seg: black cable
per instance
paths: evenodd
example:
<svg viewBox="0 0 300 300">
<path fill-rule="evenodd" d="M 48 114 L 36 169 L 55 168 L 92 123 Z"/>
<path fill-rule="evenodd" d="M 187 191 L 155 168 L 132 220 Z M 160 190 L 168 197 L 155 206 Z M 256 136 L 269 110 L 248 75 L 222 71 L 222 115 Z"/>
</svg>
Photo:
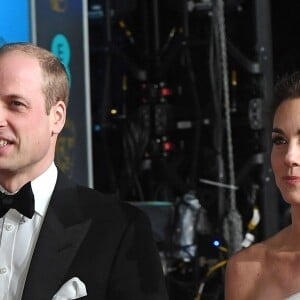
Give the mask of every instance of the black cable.
<svg viewBox="0 0 300 300">
<path fill-rule="evenodd" d="M 111 9 L 110 0 L 106 0 L 105 3 L 105 42 L 107 49 L 105 53 L 104 80 L 104 85 L 102 103 L 102 109 L 100 113 L 100 123 L 103 127 L 103 125 L 107 120 L 107 118 L 109 107 L 111 100 L 111 92 L 110 94 L 111 86 L 111 68 L 112 60 L 111 53 L 110 49 L 112 40 L 111 29 Z"/>
<path fill-rule="evenodd" d="M 182 12 L 183 10 L 183 33 L 184 37 L 183 46 L 183 50 L 184 56 L 186 60 L 187 71 L 190 82 L 191 93 L 193 101 L 195 108 L 195 119 L 194 126 L 195 130 L 194 137 L 194 145 L 192 157 L 192 161 L 190 171 L 190 176 L 191 188 L 195 189 L 197 185 L 197 173 L 199 166 L 199 162 L 201 126 L 201 110 L 198 92 L 195 77 L 195 73 L 192 64 L 192 60 L 189 45 L 186 43 L 189 39 L 189 24 L 188 11 L 187 4 L 188 6 L 187 0 L 182 0 L 183 7 Z"/>
<path fill-rule="evenodd" d="M 216 152 L 217 172 L 217 182 L 225 183 L 224 161 L 223 156 L 223 137 L 222 100 L 222 89 L 221 85 L 222 81 L 222 70 L 219 58 L 220 56 L 220 44 L 218 36 L 218 25 L 217 16 L 215 10 L 216 5 L 213 2 L 213 7 L 211 19 L 210 37 L 209 50 L 209 73 L 211 88 L 213 102 L 214 114 L 215 118 L 214 121 L 213 138 L 213 142 L 214 148 Z M 222 188 L 218 188 L 218 211 L 219 219 L 223 218 L 225 211 L 224 203 L 225 199 L 225 190 Z"/>
</svg>

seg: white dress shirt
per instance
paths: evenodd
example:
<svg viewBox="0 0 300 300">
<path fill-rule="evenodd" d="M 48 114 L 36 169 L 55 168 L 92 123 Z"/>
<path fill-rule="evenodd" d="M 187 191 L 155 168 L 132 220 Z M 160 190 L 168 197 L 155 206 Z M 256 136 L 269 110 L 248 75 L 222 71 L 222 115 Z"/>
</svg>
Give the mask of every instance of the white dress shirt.
<svg viewBox="0 0 300 300">
<path fill-rule="evenodd" d="M 35 200 L 35 212 L 32 219 L 25 217 L 14 209 L 10 209 L 3 218 L 0 218 L 0 300 L 20 300 L 22 296 L 23 290 L 32 255 L 47 208 L 57 180 L 57 168 L 53 162 L 50 167 L 40 176 L 31 182 L 32 189 Z"/>
</svg>

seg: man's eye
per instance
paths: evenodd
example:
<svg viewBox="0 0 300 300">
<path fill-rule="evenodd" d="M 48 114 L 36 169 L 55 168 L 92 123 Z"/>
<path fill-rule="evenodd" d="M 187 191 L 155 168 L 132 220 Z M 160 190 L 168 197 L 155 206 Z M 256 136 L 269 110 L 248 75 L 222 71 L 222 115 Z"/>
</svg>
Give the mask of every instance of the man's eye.
<svg viewBox="0 0 300 300">
<path fill-rule="evenodd" d="M 272 140 L 272 144 L 275 145 L 279 145 L 286 144 L 287 142 L 284 138 L 280 136 L 275 136 L 277 137 L 273 137 Z"/>
<path fill-rule="evenodd" d="M 22 102 L 18 101 L 13 101 L 11 102 L 12 106 L 18 106 L 16 107 L 20 106 L 24 106 L 24 104 Z"/>
</svg>

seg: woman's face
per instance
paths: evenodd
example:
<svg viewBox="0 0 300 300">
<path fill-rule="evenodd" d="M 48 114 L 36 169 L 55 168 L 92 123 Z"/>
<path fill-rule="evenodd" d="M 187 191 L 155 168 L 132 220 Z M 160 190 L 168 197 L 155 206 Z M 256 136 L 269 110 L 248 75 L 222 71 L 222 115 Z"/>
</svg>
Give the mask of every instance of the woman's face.
<svg viewBox="0 0 300 300">
<path fill-rule="evenodd" d="M 271 161 L 276 183 L 285 201 L 291 204 L 300 204 L 300 98 L 284 100 L 276 110 L 273 121 L 272 140 L 273 147 L 272 145 Z"/>
</svg>

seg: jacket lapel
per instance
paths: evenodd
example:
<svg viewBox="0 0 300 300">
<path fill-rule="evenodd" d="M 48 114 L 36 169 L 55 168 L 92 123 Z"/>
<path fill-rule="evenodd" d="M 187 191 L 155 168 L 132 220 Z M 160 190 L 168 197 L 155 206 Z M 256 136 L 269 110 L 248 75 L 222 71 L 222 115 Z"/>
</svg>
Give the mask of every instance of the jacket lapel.
<svg viewBox="0 0 300 300">
<path fill-rule="evenodd" d="M 25 285 L 22 300 L 36 300 L 51 299 L 63 283 L 65 275 L 77 251 L 89 228 L 91 220 L 85 219 L 79 206 L 78 197 L 76 190 L 76 186 L 69 181 L 59 172 L 57 184 L 48 208 L 33 255 Z"/>
</svg>

